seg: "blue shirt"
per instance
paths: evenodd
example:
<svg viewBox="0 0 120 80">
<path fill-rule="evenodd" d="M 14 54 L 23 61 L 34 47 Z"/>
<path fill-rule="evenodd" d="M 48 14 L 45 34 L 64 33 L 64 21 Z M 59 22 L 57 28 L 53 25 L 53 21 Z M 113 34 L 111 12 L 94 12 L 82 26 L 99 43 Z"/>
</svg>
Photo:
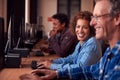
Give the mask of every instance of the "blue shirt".
<svg viewBox="0 0 120 80">
<path fill-rule="evenodd" d="M 90 80 L 96 80 L 94 79 L 101 80 L 120 80 L 120 41 L 113 47 L 115 48 L 110 49 L 109 47 L 107 48 L 104 55 L 100 60 L 101 61 L 91 66 L 87 66 L 81 67 L 83 66 L 79 67 L 69 68 L 61 70 L 58 71 L 58 77 L 63 77 L 61 78 L 65 77 L 69 78 L 73 80 L 87 80 L 85 79 Z"/>
<path fill-rule="evenodd" d="M 83 42 L 82 47 L 80 44 L 82 43 L 78 42 L 78 45 L 77 43 L 76 47 L 73 53 L 67 57 L 63 58 L 59 58 L 55 60 L 53 60 L 53 62 L 50 67 L 50 69 L 63 69 L 64 68 L 65 69 L 69 67 L 72 68 L 82 66 L 90 65 L 96 63 L 101 57 L 102 56 L 101 47 L 98 41 L 93 37 L 92 37 L 87 40 Z"/>
</svg>

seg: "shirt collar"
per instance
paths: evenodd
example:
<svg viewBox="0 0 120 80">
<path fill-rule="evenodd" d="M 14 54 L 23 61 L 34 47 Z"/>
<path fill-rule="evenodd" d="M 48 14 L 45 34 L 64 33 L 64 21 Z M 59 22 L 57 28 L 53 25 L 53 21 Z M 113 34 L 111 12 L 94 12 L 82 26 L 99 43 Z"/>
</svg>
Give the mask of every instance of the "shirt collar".
<svg viewBox="0 0 120 80">
<path fill-rule="evenodd" d="M 115 56 L 116 55 L 120 54 L 120 41 L 118 41 L 114 47 L 113 46 L 112 51 L 109 46 L 106 51 L 107 51 L 108 55 L 111 53 Z"/>
</svg>

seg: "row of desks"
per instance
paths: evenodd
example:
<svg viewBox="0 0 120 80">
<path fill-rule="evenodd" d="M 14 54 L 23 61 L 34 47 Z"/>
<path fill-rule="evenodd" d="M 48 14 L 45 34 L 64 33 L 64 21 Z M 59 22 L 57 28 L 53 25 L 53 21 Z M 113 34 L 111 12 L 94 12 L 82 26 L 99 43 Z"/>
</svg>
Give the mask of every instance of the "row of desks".
<svg viewBox="0 0 120 80">
<path fill-rule="evenodd" d="M 0 80 L 20 80 L 19 77 L 20 75 L 31 72 L 32 68 L 31 70 L 31 64 L 32 60 L 38 60 L 36 61 L 43 60 L 50 60 L 58 58 L 59 57 L 55 54 L 42 56 L 37 56 L 31 55 L 32 54 L 34 53 L 31 53 L 30 52 L 30 56 L 25 58 L 20 58 L 22 59 L 21 62 L 21 67 L 19 68 L 4 68 L 4 69 L 0 71 Z M 48 43 L 46 41 L 42 40 L 38 42 L 33 48 L 34 49 L 39 49 L 39 47 L 44 47 L 42 46 L 47 47 L 48 45 Z"/>
<path fill-rule="evenodd" d="M 0 73 L 0 80 L 19 80 L 19 76 L 25 73 L 27 73 L 31 72 L 32 68 L 31 70 L 31 61 L 34 60 L 38 60 L 36 61 L 43 60 L 51 60 L 57 58 L 58 58 L 58 56 L 54 54 L 52 55 L 44 56 L 40 57 L 30 56 L 26 58 L 22 58 L 21 67 L 19 68 L 4 68 Z"/>
</svg>

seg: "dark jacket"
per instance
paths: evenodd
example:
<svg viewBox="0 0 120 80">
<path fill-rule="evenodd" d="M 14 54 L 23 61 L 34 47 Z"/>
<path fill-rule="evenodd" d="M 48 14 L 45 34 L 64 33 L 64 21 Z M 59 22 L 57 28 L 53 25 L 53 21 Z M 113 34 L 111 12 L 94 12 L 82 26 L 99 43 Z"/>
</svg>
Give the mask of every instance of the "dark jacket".
<svg viewBox="0 0 120 80">
<path fill-rule="evenodd" d="M 76 35 L 74 35 L 71 33 L 69 28 L 67 28 L 64 30 L 60 33 L 59 33 L 53 37 L 52 36 L 49 40 L 50 42 L 50 46 L 54 51 L 55 53 L 61 57 L 65 57 L 72 53 L 73 52 L 78 41 Z"/>
</svg>

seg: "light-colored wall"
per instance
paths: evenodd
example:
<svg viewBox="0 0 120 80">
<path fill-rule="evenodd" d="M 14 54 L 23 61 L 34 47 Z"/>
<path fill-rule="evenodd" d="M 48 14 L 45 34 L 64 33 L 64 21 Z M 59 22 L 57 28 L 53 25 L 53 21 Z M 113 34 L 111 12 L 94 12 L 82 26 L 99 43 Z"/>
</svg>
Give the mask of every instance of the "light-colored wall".
<svg viewBox="0 0 120 80">
<path fill-rule="evenodd" d="M 92 12 L 93 10 L 93 0 L 81 0 L 81 10 L 84 11 L 84 10 Z"/>
<path fill-rule="evenodd" d="M 4 26 L 5 26 L 4 30 L 6 33 L 7 29 L 6 31 L 7 25 L 6 26 L 7 22 L 7 0 L 0 0 L 0 17 L 4 18 Z"/>
<path fill-rule="evenodd" d="M 40 17 L 38 16 L 42 16 L 42 24 L 44 27 L 45 34 L 48 35 L 48 33 L 51 29 L 52 27 L 52 23 L 50 22 L 48 22 L 48 17 L 50 17 L 54 14 L 57 13 L 57 0 L 49 0 L 51 1 L 45 0 L 38 0 L 38 5 L 39 3 L 38 8 L 37 12 L 38 10 L 38 15 L 36 16 Z"/>
<path fill-rule="evenodd" d="M 2 0 L 0 0 L 0 18 L 2 15 Z"/>
</svg>

